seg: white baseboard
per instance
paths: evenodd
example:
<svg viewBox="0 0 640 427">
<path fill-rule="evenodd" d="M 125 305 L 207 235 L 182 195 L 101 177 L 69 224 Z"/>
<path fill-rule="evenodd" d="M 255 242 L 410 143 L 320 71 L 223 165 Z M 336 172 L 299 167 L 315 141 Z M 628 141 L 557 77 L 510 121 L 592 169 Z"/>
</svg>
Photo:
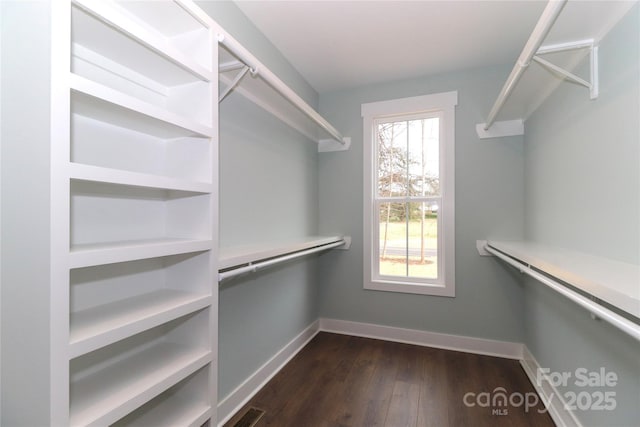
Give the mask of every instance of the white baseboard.
<svg viewBox="0 0 640 427">
<path fill-rule="evenodd" d="M 484 339 L 417 330 L 340 320 L 320 318 L 320 330 L 330 332 L 411 344 L 492 356 L 520 360 L 523 355 L 523 344 L 517 343 Z"/>
<path fill-rule="evenodd" d="M 538 372 L 542 368 L 526 346 L 523 346 L 523 356 L 520 362 L 531 383 L 544 402 L 550 402 L 546 405 L 550 415 L 557 427 L 582 427 L 581 423 L 576 417 L 573 411 L 565 409 L 565 402 L 562 395 L 549 380 L 546 374 L 541 376 L 542 380 L 540 382 Z"/>
<path fill-rule="evenodd" d="M 222 426 L 239 410 L 305 346 L 319 331 L 319 320 L 316 320 L 287 344 L 221 401 L 218 404 L 217 410 L 218 426 Z"/>
</svg>

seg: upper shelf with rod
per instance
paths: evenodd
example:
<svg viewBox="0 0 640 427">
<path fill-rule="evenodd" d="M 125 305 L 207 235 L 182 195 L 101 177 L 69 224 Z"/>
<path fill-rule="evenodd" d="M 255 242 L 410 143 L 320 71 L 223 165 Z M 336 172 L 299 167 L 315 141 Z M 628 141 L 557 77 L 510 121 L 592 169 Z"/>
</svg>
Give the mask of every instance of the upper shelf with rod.
<svg viewBox="0 0 640 427">
<path fill-rule="evenodd" d="M 586 309 L 596 318 L 604 320 L 640 341 L 640 266 L 615 260 L 526 241 L 477 241 L 477 247 L 481 256 L 493 255 L 533 278 Z"/>
<path fill-rule="evenodd" d="M 632 7 L 637 1 L 605 2 L 589 2 L 558 0 L 551 0 L 547 4 L 488 115 L 485 123 L 477 124 L 476 129 L 479 138 L 490 138 L 524 134 L 524 122 L 562 82 L 570 82 L 585 87 L 585 98 L 595 100 L 598 96 L 598 44 L 602 39 Z M 582 76 L 575 71 L 588 54 L 589 58 L 588 71 L 581 71 Z"/>
<path fill-rule="evenodd" d="M 219 100 L 221 103 L 233 90 L 239 93 L 312 140 L 318 142 L 318 152 L 347 150 L 350 145 L 350 138 L 344 136 L 332 125 L 243 46 L 221 28 L 217 38 L 220 45 L 219 72 L 221 84 Z"/>
<path fill-rule="evenodd" d="M 310 237 L 293 241 L 284 241 L 276 243 L 240 246 L 220 249 L 219 276 L 219 281 L 239 275 L 256 271 L 280 263 L 315 253 L 337 248 L 346 250 L 350 248 L 351 242 L 351 236 L 331 236 L 327 237 Z"/>
</svg>

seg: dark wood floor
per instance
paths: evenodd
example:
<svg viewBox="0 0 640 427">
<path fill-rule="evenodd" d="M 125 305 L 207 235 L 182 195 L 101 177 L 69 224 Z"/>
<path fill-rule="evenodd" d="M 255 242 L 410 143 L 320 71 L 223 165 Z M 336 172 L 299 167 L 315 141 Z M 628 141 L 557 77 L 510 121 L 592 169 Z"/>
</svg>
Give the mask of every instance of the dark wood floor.
<svg viewBox="0 0 640 427">
<path fill-rule="evenodd" d="M 551 419 L 541 404 L 526 411 L 516 392 L 522 396 L 535 392 L 518 361 L 329 333 L 319 334 L 227 423 L 226 427 L 234 427 L 251 406 L 266 411 L 255 426 L 301 427 L 330 426 L 384 426 L 397 427 L 406 426 L 427 427 L 526 426 L 539 427 L 554 426 Z M 503 388 L 513 404 L 491 406 L 491 399 L 500 392 L 499 387 Z M 529 394 L 529 398 L 532 402 L 537 395 Z M 474 406 L 465 405 L 464 398 L 468 392 L 466 401 Z"/>
</svg>

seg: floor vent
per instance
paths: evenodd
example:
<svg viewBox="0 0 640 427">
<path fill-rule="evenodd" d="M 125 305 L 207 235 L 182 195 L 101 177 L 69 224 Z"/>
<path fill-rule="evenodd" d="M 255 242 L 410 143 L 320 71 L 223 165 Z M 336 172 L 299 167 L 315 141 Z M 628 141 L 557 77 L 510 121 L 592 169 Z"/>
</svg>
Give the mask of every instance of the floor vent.
<svg viewBox="0 0 640 427">
<path fill-rule="evenodd" d="M 265 411 L 254 407 L 250 407 L 247 411 L 242 417 L 242 418 L 235 423 L 233 427 L 254 427 L 257 423 L 265 413 Z"/>
</svg>

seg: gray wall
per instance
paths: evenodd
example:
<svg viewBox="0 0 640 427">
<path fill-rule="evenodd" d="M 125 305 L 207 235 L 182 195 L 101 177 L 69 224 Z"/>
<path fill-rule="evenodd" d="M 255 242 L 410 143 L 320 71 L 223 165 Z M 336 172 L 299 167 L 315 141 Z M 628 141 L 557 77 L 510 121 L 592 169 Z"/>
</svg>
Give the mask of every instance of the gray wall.
<svg viewBox="0 0 640 427">
<path fill-rule="evenodd" d="M 526 236 L 531 240 L 640 265 L 640 131 L 638 122 L 640 115 L 640 12 L 637 4 L 629 14 L 600 44 L 600 98 L 589 102 L 587 89 L 564 83 L 526 123 L 525 142 Z M 561 393 L 574 392 L 616 391 L 616 411 L 580 411 L 578 415 L 584 426 L 636 426 L 640 417 L 640 344 L 605 323 L 591 320 L 588 313 L 532 280 L 525 283 L 525 343 L 541 365 L 555 372 L 574 372 L 578 367 L 597 372 L 601 367 L 617 373 L 620 382 L 613 388 L 577 387 L 571 379 L 566 387 L 561 387 Z"/>
<path fill-rule="evenodd" d="M 317 233 L 318 201 L 317 145 L 234 92 L 220 104 L 220 248 L 312 235 Z M 227 281 L 220 287 L 219 314 L 219 395 L 222 400 L 287 343 L 318 318 L 316 258 L 310 257 Z M 316 106 L 317 94 L 231 2 L 199 2 L 200 6 L 226 30 L 312 105 Z"/>
<path fill-rule="evenodd" d="M 523 166 L 522 137 L 478 140 L 474 124 L 482 122 L 509 71 L 509 67 L 497 67 L 381 84 L 320 95 L 320 112 L 346 135 L 353 137 L 350 151 L 324 154 L 319 158 L 320 190 L 320 233 L 347 233 L 353 237 L 351 251 L 330 253 L 321 261 L 320 314 L 325 317 L 453 334 L 519 342 L 523 339 L 522 308 L 522 290 L 513 273 L 504 269 L 491 259 L 479 257 L 475 245 L 477 239 L 495 238 L 514 239 L 523 238 Z M 456 110 L 456 298 L 448 298 L 363 290 L 362 216 L 363 212 L 363 152 L 361 103 L 457 90 L 459 101 Z"/>
<path fill-rule="evenodd" d="M 317 231 L 317 145 L 236 94 L 232 94 L 220 105 L 220 247 L 226 247 L 314 235 Z M 318 317 L 316 288 L 317 276 L 315 258 L 303 258 L 279 267 L 266 269 L 258 274 L 242 276 L 224 282 L 220 289 L 219 318 L 219 395 L 223 398 Z"/>
</svg>

